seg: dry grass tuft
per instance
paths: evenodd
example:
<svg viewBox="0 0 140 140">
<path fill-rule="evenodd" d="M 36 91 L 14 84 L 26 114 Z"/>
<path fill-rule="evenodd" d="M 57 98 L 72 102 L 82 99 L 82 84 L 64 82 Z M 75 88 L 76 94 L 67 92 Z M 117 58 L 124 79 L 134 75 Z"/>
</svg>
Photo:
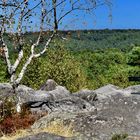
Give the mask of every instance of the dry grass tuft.
<svg viewBox="0 0 140 140">
<path fill-rule="evenodd" d="M 15 140 L 19 138 L 35 134 L 42 132 L 47 132 L 49 133 L 58 135 L 66 137 L 72 137 L 78 135 L 74 132 L 72 123 L 68 125 L 66 125 L 62 122 L 64 121 L 56 120 L 54 121 L 53 121 L 45 128 L 38 130 L 18 130 L 14 133 L 9 135 L 4 135 L 4 136 L 0 138 L 0 140 Z"/>
<path fill-rule="evenodd" d="M 44 128 L 43 130 L 42 128 L 43 132 L 45 132 L 52 133 L 58 135 L 66 137 L 71 137 L 76 135 L 73 129 L 73 126 L 71 122 L 69 125 L 66 125 L 62 122 L 64 121 L 58 120 L 54 120 L 56 121 L 52 121 L 48 126 L 49 127 Z"/>
</svg>

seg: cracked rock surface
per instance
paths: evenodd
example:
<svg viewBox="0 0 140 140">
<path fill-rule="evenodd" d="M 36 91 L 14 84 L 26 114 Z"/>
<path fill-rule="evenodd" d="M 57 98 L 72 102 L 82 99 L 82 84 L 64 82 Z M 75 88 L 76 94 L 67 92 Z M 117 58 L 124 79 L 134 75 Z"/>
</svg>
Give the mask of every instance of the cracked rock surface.
<svg viewBox="0 0 140 140">
<path fill-rule="evenodd" d="M 131 86 L 127 88 L 123 89 L 110 84 L 95 90 L 82 90 L 72 94 L 64 87 L 58 85 L 51 80 L 45 84 L 40 90 L 36 91 L 32 89 L 25 86 L 20 86 L 17 90 L 18 94 L 21 98 L 23 102 L 27 104 L 31 109 L 32 111 L 37 113 L 45 111 L 48 112 L 48 115 L 43 117 L 37 121 L 32 125 L 32 129 L 38 129 L 46 127 L 53 121 L 58 120 L 64 122 L 64 124 L 68 125 L 72 123 L 74 132 L 78 133 L 79 136 L 71 138 L 58 137 L 56 140 L 70 139 L 77 140 L 83 139 L 88 140 L 110 140 L 113 134 L 122 134 L 126 133 L 130 135 L 129 139 L 133 137 L 140 137 L 140 85 L 135 86 Z M 0 84 L 0 97 L 4 96 L 8 96 L 10 92 L 12 93 L 10 84 Z M 48 133 L 40 133 L 35 136 L 32 136 L 20 139 L 21 140 L 34 140 L 35 137 L 39 139 L 36 140 L 41 140 L 45 137 L 50 136 Z M 55 140 L 55 136 L 51 135 L 51 138 Z"/>
</svg>

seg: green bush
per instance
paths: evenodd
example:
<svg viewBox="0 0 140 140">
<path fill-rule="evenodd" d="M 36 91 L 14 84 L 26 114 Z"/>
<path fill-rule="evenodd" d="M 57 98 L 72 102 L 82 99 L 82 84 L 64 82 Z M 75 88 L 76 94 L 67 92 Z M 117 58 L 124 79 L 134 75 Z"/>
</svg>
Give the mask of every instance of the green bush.
<svg viewBox="0 0 140 140">
<path fill-rule="evenodd" d="M 113 48 L 115 49 L 110 49 L 95 51 L 82 51 L 74 54 L 76 59 L 81 63 L 84 68 L 84 71 L 87 76 L 88 82 L 88 88 L 91 89 L 95 89 L 107 84 L 113 84 L 117 86 L 125 87 L 129 85 L 128 76 L 128 67 L 126 63 L 126 54 L 120 50 Z"/>
<path fill-rule="evenodd" d="M 128 134 L 115 134 L 113 135 L 111 140 L 123 140 L 127 138 L 128 136 Z"/>
<path fill-rule="evenodd" d="M 135 47 L 129 52 L 128 57 L 128 63 L 132 65 L 136 65 L 140 64 L 140 46 L 136 46 L 138 47 Z"/>
<path fill-rule="evenodd" d="M 53 79 L 59 84 L 65 86 L 71 91 L 73 92 L 81 89 L 82 88 L 86 87 L 86 83 L 87 83 L 85 74 L 83 72 L 79 62 L 77 62 L 68 50 L 67 50 L 62 46 L 58 46 L 48 49 L 46 54 L 38 59 L 34 59 L 33 61 L 28 68 L 22 81 L 22 83 L 33 88 L 38 89 L 39 89 L 40 86 L 45 83 L 47 79 Z"/>
</svg>

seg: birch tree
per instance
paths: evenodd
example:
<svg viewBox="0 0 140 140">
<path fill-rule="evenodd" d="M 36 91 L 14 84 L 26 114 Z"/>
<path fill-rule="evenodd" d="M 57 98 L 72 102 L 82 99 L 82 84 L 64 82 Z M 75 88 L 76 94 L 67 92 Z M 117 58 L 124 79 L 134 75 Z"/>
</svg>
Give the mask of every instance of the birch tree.
<svg viewBox="0 0 140 140">
<path fill-rule="evenodd" d="M 34 59 L 36 59 L 44 54 L 57 33 L 58 29 L 59 31 L 59 26 L 62 21 L 66 19 L 66 17 L 73 13 L 80 11 L 82 11 L 86 13 L 92 13 L 98 6 L 107 5 L 110 7 L 110 3 L 111 4 L 109 0 L 100 0 L 102 1 L 94 0 L 36 0 L 0 0 L 0 46 L 3 50 L 8 72 L 10 76 L 10 81 L 12 85 L 14 92 L 16 92 L 15 88 L 16 89 L 20 83 L 23 77 L 28 66 L 32 61 Z M 25 55 L 23 50 L 25 41 L 24 37 L 24 33 L 29 31 L 31 27 L 32 28 L 35 28 L 35 24 L 32 23 L 37 23 L 38 25 L 37 29 L 38 33 L 38 37 L 37 38 L 30 46 L 30 54 L 25 62 L 22 67 L 19 73 L 17 73 L 17 70 L 21 62 Z M 6 34 L 9 36 L 14 40 L 16 40 L 16 44 L 13 44 L 16 49 L 17 47 L 18 53 L 17 57 L 14 63 L 11 62 L 9 52 L 10 47 L 6 40 L 4 36 Z M 48 39 L 45 43 L 41 51 L 36 53 L 35 49 L 39 46 L 42 34 L 44 31 L 48 31 L 51 30 L 51 35 L 49 35 Z M 20 98 L 17 100 L 20 101 Z"/>
</svg>

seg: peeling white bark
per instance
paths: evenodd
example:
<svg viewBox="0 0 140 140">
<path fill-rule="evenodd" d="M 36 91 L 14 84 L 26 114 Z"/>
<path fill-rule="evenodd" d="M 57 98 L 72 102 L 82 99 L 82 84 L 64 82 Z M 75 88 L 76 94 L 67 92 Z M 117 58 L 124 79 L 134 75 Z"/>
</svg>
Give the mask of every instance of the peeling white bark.
<svg viewBox="0 0 140 140">
<path fill-rule="evenodd" d="M 23 57 L 23 51 L 22 49 L 19 53 L 19 55 L 14 64 L 12 67 L 12 71 L 15 72 Z"/>
<path fill-rule="evenodd" d="M 55 34 L 55 31 L 50 37 L 45 45 L 43 50 L 39 53 L 34 55 L 35 58 L 37 58 L 44 54 L 46 51 L 53 38 Z"/>
<path fill-rule="evenodd" d="M 19 114 L 21 111 L 21 107 L 22 105 L 20 97 L 18 97 L 18 102 L 16 106 L 16 110 Z"/>
<path fill-rule="evenodd" d="M 15 81 L 16 84 L 19 84 L 21 81 L 24 75 L 28 65 L 30 64 L 34 56 L 32 53 L 29 58 L 28 58 L 26 62 L 22 68 L 21 72 L 19 73 L 18 77 Z"/>
<path fill-rule="evenodd" d="M 9 57 L 9 52 L 8 48 L 3 39 L 3 37 L 1 37 L 2 43 L 4 44 L 2 44 L 4 52 L 5 58 L 7 65 L 9 74 L 11 74 L 11 63 Z"/>
<path fill-rule="evenodd" d="M 15 81 L 16 84 L 18 85 L 21 81 L 24 75 L 28 65 L 30 64 L 33 58 L 35 58 L 39 57 L 46 52 L 47 48 L 51 42 L 55 34 L 54 32 L 50 37 L 45 45 L 44 49 L 42 49 L 44 50 L 37 54 L 34 54 L 34 50 L 35 46 L 39 44 L 39 38 L 37 42 L 38 43 L 33 44 L 31 47 L 31 54 L 27 60 L 22 68 L 22 69 L 19 75 L 18 76 L 18 77 Z M 39 37 L 40 39 L 40 36 Z"/>
<path fill-rule="evenodd" d="M 18 30 L 19 44 L 20 50 L 18 54 L 18 57 L 15 62 L 13 66 L 12 67 L 12 73 L 16 73 L 15 72 L 21 61 L 23 57 L 23 41 L 21 33 L 22 35 L 22 24 L 25 8 L 26 10 L 26 1 L 24 1 L 24 5 L 22 9 L 21 10 L 21 11 L 18 23 Z"/>
<path fill-rule="evenodd" d="M 10 80 L 13 85 L 16 78 L 15 74 L 12 74 Z"/>
</svg>

